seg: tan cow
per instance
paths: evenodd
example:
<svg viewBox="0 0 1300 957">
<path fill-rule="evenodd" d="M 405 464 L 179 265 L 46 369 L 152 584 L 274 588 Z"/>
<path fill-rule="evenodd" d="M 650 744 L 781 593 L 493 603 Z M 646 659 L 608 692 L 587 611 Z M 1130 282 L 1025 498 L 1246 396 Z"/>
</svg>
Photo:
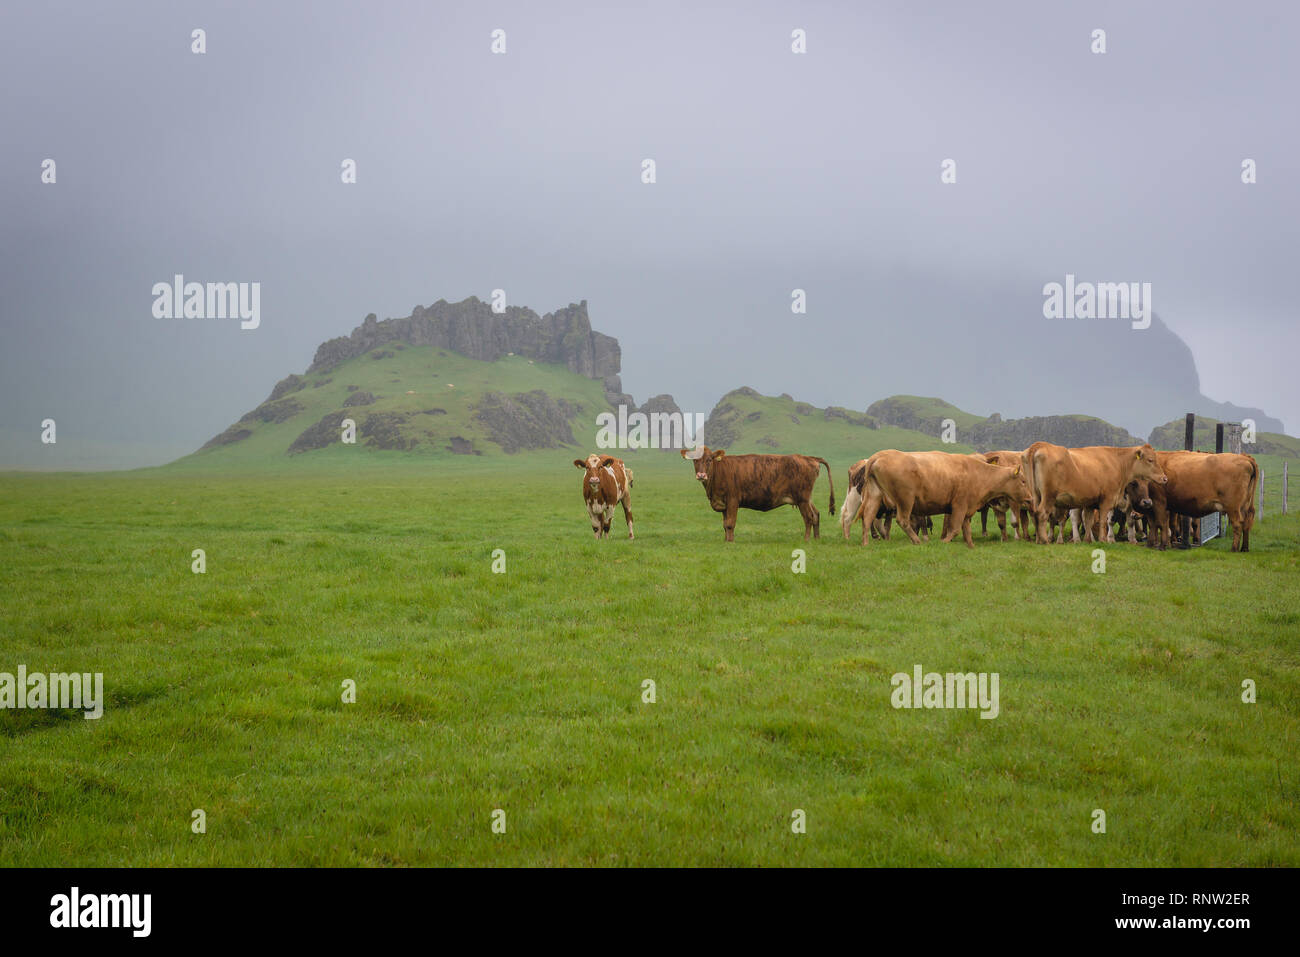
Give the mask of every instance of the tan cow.
<svg viewBox="0 0 1300 957">
<path fill-rule="evenodd" d="M 993 510 L 1001 535 L 1001 541 L 1008 541 L 1010 537 L 1007 531 L 1007 513 L 1011 510 L 1013 534 L 1018 539 L 1028 540 L 1028 517 L 1033 508 L 1008 509 L 1004 502 L 996 500 L 980 510 L 981 522 L 981 533 L 986 536 L 988 532 L 987 524 L 988 510 Z M 1028 464 L 1024 451 L 1003 450 L 975 454 L 987 463 L 1012 468 L 1018 465 L 1028 474 Z"/>
<path fill-rule="evenodd" d="M 1050 530 L 1054 519 L 1059 521 L 1072 509 L 1093 508 L 1107 516 L 1119 502 L 1126 486 L 1135 479 L 1144 479 L 1156 485 L 1164 485 L 1166 478 L 1157 460 L 1155 450 L 1148 444 L 1130 447 L 1095 446 L 1071 449 L 1045 442 L 1035 442 L 1026 450 L 1037 523 L 1037 542 L 1050 543 Z M 1085 525 L 1086 538 L 1094 540 L 1093 530 Z"/>
<path fill-rule="evenodd" d="M 587 459 L 575 459 L 573 465 L 584 470 L 583 493 L 595 538 L 608 538 L 615 506 L 621 503 L 627 525 L 629 540 L 634 539 L 633 518 L 630 508 L 630 491 L 633 481 L 632 471 L 626 468 L 622 460 L 611 456 L 592 453 Z"/>
<path fill-rule="evenodd" d="M 970 517 L 993 499 L 1005 498 L 1016 508 L 1029 506 L 1031 498 L 1029 483 L 1022 467 L 1006 468 L 980 461 L 974 456 L 934 451 L 909 453 L 888 450 L 876 453 L 866 471 L 863 508 L 864 526 L 863 545 L 870 539 L 866 532 L 882 505 L 895 508 L 897 522 L 914 544 L 920 544 L 920 539 L 913 527 L 912 517 L 942 514 L 949 516 L 941 540 L 947 544 L 960 530 L 968 547 L 974 547 L 970 529 Z"/>
<path fill-rule="evenodd" d="M 1199 518 L 1216 511 L 1225 512 L 1232 526 L 1233 536 L 1231 550 L 1235 552 L 1249 551 L 1249 533 L 1254 523 L 1259 471 L 1256 460 L 1250 455 L 1230 453 L 1208 453 L 1185 451 L 1157 452 L 1157 459 L 1168 480 L 1163 489 L 1151 488 L 1154 518 L 1148 544 L 1154 536 L 1162 549 L 1170 543 L 1170 514 L 1177 513 Z"/>
</svg>

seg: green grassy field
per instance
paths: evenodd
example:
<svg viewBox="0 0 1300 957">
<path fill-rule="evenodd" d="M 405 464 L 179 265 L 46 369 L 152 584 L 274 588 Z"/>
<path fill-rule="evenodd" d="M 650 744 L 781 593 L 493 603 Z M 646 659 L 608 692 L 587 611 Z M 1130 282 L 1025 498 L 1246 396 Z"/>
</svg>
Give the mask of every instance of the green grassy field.
<svg viewBox="0 0 1300 957">
<path fill-rule="evenodd" d="M 97 722 L 69 712 L 0 711 L 0 863 L 7 865 L 1297 865 L 1300 816 L 1299 520 L 1272 510 L 1255 529 L 1250 554 L 1232 555 L 1222 540 L 1190 553 L 1108 545 L 1106 574 L 1092 574 L 1091 547 L 1010 543 L 846 545 L 828 514 L 801 575 L 790 571 L 803 526 L 794 510 L 741 514 L 732 546 L 681 458 L 658 452 L 633 456 L 635 543 L 616 514 L 612 541 L 594 541 L 584 512 L 573 448 L 509 458 L 353 456 L 340 449 L 247 471 L 204 472 L 192 465 L 117 475 L 0 475 L 0 670 L 103 672 L 108 704 Z M 894 710 L 889 677 L 921 663 L 926 671 L 998 672 L 1000 716 L 982 721 L 977 710 Z M 1258 683 L 1258 704 L 1241 703 L 1244 678 Z M 190 572 L 194 548 L 206 550 L 207 574 Z M 833 461 L 838 500 L 850 454 Z M 206 811 L 207 833 L 191 833 L 192 810 Z M 792 810 L 806 811 L 807 833 L 791 833 Z M 492 551 L 505 550 L 506 574 L 492 574 Z M 1091 831 L 1093 809 L 1106 811 L 1106 834 Z M 341 702 L 343 680 L 356 681 L 356 704 Z M 492 811 L 505 810 L 506 833 L 492 833 Z M 644 680 L 656 682 L 656 703 L 642 703 Z M 824 474 L 814 500 L 826 512 Z"/>
</svg>

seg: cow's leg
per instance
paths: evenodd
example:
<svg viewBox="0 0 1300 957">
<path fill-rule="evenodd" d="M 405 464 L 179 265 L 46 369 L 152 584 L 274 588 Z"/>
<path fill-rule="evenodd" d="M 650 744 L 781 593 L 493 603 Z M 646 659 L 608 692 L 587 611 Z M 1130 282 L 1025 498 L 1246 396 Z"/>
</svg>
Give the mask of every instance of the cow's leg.
<svg viewBox="0 0 1300 957">
<path fill-rule="evenodd" d="M 960 517 L 955 506 L 950 512 L 944 513 L 940 541 L 945 544 L 951 541 L 954 536 L 960 531 L 961 525 Z"/>
<path fill-rule="evenodd" d="M 613 514 L 613 505 L 604 507 L 603 516 L 603 520 L 602 524 L 603 530 L 603 538 L 609 538 Z"/>
<path fill-rule="evenodd" d="M 810 499 L 807 503 L 807 507 L 811 516 L 811 523 L 813 538 L 820 539 L 820 512 Z"/>
<path fill-rule="evenodd" d="M 1087 542 L 1099 542 L 1099 525 L 1100 513 L 1098 509 L 1083 508 L 1071 513 L 1072 520 L 1077 515 L 1083 531 L 1083 540 Z M 1080 540 L 1078 525 L 1076 525 L 1074 537 L 1075 542 Z"/>
<path fill-rule="evenodd" d="M 877 523 L 877 516 L 880 510 L 882 502 L 879 492 L 864 490 L 864 498 L 862 508 L 863 525 L 862 532 L 862 544 L 867 546 Z"/>
<path fill-rule="evenodd" d="M 968 548 L 975 548 L 971 530 L 971 525 L 970 516 L 963 511 L 963 515 L 961 523 L 961 531 Z M 954 525 L 956 525 L 956 520 L 954 517 Z"/>
<path fill-rule="evenodd" d="M 1035 510 L 1036 530 L 1036 541 L 1041 544 L 1047 544 L 1051 543 L 1052 513 L 1051 508 L 1047 503 L 1047 498 L 1045 494 L 1040 500 Z"/>
<path fill-rule="evenodd" d="M 1007 529 L 1008 513 L 1008 509 L 994 509 L 995 516 L 1000 532 L 1000 540 L 1004 542 L 1009 540 Z"/>
<path fill-rule="evenodd" d="M 724 523 L 725 541 L 730 542 L 734 542 L 734 530 L 736 522 L 737 510 L 737 505 L 729 500 L 725 508 L 724 515 Z"/>
<path fill-rule="evenodd" d="M 921 541 L 913 527 L 913 523 L 911 519 L 911 511 L 913 503 L 910 501 L 899 501 L 896 513 L 896 519 L 899 526 L 908 536 L 911 542 L 915 545 L 920 545 Z"/>
<path fill-rule="evenodd" d="M 587 502 L 589 517 L 595 537 L 598 539 L 601 537 L 601 518 L 600 520 L 601 507 L 599 503 L 589 498 Z"/>
<path fill-rule="evenodd" d="M 989 507 L 986 506 L 980 510 L 981 526 L 981 532 L 982 536 L 987 537 L 988 533 L 988 527 L 987 523 Z"/>
<path fill-rule="evenodd" d="M 1068 516 L 1072 526 L 1072 543 L 1077 543 L 1081 541 L 1080 530 L 1080 526 L 1082 523 L 1081 509 L 1071 509 Z"/>
<path fill-rule="evenodd" d="M 816 514 L 810 502 L 803 502 L 796 506 L 804 521 L 805 527 L 804 540 L 808 541 L 810 536 L 818 522 L 819 518 Z"/>
<path fill-rule="evenodd" d="M 628 534 L 629 540 L 634 539 L 633 522 L 633 517 L 630 508 L 630 496 L 625 494 L 622 499 L 622 506 L 628 530 Z"/>
</svg>

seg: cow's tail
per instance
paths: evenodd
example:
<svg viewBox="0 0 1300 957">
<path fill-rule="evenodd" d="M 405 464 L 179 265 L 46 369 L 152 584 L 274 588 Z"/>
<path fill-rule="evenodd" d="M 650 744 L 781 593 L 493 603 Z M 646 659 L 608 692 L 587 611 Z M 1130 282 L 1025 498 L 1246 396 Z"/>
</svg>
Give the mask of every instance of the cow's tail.
<svg viewBox="0 0 1300 957">
<path fill-rule="evenodd" d="M 830 487 L 830 496 L 828 510 L 830 514 L 834 514 L 835 510 L 835 501 L 833 485 L 833 480 L 829 463 L 824 459 L 817 457 L 813 457 L 815 461 L 826 468 L 828 479 L 828 483 Z"/>
<path fill-rule="evenodd" d="M 1259 472 L 1258 464 L 1253 456 L 1247 455 L 1251 468 L 1251 473 L 1248 485 L 1248 497 L 1244 513 L 1253 524 L 1255 516 L 1258 490 Z"/>
<path fill-rule="evenodd" d="M 1027 477 L 1030 489 L 1031 505 L 1036 514 L 1040 507 L 1041 497 L 1041 490 L 1039 486 L 1039 471 L 1037 465 L 1037 457 L 1040 450 L 1032 446 L 1026 451 L 1025 458 L 1028 472 Z"/>
<path fill-rule="evenodd" d="M 628 488 L 631 489 L 634 483 L 633 471 L 625 466 L 624 469 Z"/>
</svg>

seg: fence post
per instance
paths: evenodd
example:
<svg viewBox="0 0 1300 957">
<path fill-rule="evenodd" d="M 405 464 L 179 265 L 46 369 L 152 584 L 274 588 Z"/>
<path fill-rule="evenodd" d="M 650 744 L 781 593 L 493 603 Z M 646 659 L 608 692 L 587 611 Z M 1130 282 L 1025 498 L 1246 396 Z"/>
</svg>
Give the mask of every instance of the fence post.
<svg viewBox="0 0 1300 957">
<path fill-rule="evenodd" d="M 1185 451 L 1192 451 L 1194 446 L 1195 414 L 1188 412 L 1185 418 Z M 1181 548 L 1188 549 L 1192 548 L 1191 537 L 1191 517 L 1184 514 L 1181 519 Z"/>
<path fill-rule="evenodd" d="M 1224 446 L 1224 423 L 1221 422 L 1216 424 L 1215 449 L 1216 454 L 1222 453 Z"/>
<path fill-rule="evenodd" d="M 1242 454 L 1241 424 L 1237 423 L 1230 423 L 1228 431 L 1229 433 L 1229 448 L 1232 453 L 1238 454 Z"/>
<path fill-rule="evenodd" d="M 1285 460 L 1283 463 L 1281 514 L 1285 515 L 1288 514 L 1288 464 Z"/>
<path fill-rule="evenodd" d="M 1263 466 L 1258 466 L 1258 474 L 1259 486 L 1258 497 L 1258 505 L 1256 513 L 1256 520 L 1260 520 L 1264 517 L 1265 485 L 1265 472 Z"/>
</svg>

